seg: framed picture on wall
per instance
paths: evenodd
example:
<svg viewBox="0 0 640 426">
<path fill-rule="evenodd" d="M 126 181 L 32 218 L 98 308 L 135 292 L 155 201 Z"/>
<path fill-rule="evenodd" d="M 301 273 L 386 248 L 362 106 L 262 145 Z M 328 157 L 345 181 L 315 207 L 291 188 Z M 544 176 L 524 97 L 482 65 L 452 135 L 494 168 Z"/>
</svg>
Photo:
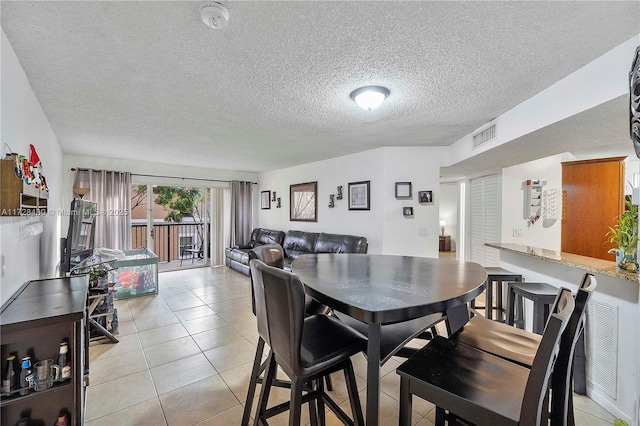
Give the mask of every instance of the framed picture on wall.
<svg viewBox="0 0 640 426">
<path fill-rule="evenodd" d="M 290 221 L 296 221 L 317 222 L 317 182 L 310 182 L 300 184 L 290 185 Z"/>
<path fill-rule="evenodd" d="M 398 198 L 411 198 L 412 196 L 412 186 L 411 182 L 396 182 L 395 185 L 395 197 Z"/>
<path fill-rule="evenodd" d="M 270 209 L 271 203 L 271 191 L 262 191 L 261 194 L 261 209 Z"/>
<path fill-rule="evenodd" d="M 370 181 L 362 181 L 360 182 L 356 182 L 348 183 L 348 206 L 349 210 L 370 210 Z"/>
<path fill-rule="evenodd" d="M 419 191 L 418 194 L 419 203 L 426 204 L 433 203 L 433 195 L 432 191 Z"/>
</svg>

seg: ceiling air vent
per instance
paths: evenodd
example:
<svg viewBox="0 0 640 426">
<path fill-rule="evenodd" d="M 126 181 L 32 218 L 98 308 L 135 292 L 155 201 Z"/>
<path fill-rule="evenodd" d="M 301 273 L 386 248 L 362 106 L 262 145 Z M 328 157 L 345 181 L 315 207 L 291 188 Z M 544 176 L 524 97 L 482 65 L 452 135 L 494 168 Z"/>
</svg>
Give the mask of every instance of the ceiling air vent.
<svg viewBox="0 0 640 426">
<path fill-rule="evenodd" d="M 492 122 L 492 124 L 485 128 L 472 135 L 473 141 L 473 149 L 474 149 L 492 140 L 496 137 L 496 124 Z"/>
</svg>

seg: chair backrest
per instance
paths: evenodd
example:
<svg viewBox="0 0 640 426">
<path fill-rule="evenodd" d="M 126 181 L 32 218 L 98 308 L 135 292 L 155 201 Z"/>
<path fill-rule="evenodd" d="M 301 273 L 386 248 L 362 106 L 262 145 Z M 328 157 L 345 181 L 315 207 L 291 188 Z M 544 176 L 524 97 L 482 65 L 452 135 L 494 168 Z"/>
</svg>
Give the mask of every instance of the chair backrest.
<svg viewBox="0 0 640 426">
<path fill-rule="evenodd" d="M 276 267 L 281 269 L 283 268 L 284 254 L 283 250 L 281 246 L 277 244 L 267 244 L 265 245 L 257 246 L 248 251 L 249 260 L 256 259 L 260 260 L 270 266 Z"/>
<path fill-rule="evenodd" d="M 284 256 L 282 248 L 276 244 L 270 244 L 256 247 L 248 251 L 248 256 L 250 260 L 257 259 L 268 265 L 282 269 Z M 267 344 L 269 344 L 268 335 L 268 331 L 266 327 L 266 315 L 263 309 L 259 314 L 256 305 L 256 297 L 258 294 L 256 291 L 256 285 L 253 274 L 250 270 L 252 298 L 252 310 L 257 319 L 258 333 Z M 265 298 L 262 294 L 262 285 L 260 282 L 258 285 L 260 293 L 258 297 Z"/>
<path fill-rule="evenodd" d="M 549 317 L 533 362 L 525 389 L 521 411 L 520 425 L 527 426 L 534 425 L 539 426 L 543 413 L 545 397 L 556 356 L 559 350 L 559 345 L 562 334 L 566 328 L 575 306 L 575 302 L 570 290 L 564 288 L 560 288 Z"/>
<path fill-rule="evenodd" d="M 561 425 L 565 424 L 568 417 L 568 407 L 569 393 L 571 390 L 572 371 L 573 361 L 576 345 L 583 330 L 587 304 L 597 286 L 597 282 L 593 274 L 585 273 L 575 297 L 575 308 L 565 330 L 562 335 L 559 352 L 555 364 L 552 379 L 552 402 L 551 417 L 552 425 Z"/>
<path fill-rule="evenodd" d="M 258 316 L 265 315 L 269 344 L 273 351 L 279 364 L 285 371 L 293 371 L 296 375 L 301 369 L 300 349 L 305 315 L 305 298 L 303 284 L 295 274 L 269 266 L 258 260 L 251 260 L 250 265 L 254 281 L 254 288 L 256 292 L 256 308 Z"/>
</svg>

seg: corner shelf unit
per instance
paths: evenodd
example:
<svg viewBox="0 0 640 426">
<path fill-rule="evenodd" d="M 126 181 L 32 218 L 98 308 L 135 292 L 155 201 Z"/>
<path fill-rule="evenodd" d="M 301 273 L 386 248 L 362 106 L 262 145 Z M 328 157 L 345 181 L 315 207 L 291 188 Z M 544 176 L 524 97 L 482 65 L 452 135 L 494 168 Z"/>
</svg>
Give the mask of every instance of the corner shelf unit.
<svg viewBox="0 0 640 426">
<path fill-rule="evenodd" d="M 18 390 L 5 394 L 0 394 L 0 417 L 2 426 L 13 426 L 27 413 L 33 424 L 54 424 L 59 413 L 63 408 L 71 414 L 71 425 L 84 425 L 84 392 L 85 374 L 88 368 L 88 353 L 85 346 L 85 317 L 88 283 L 86 277 L 70 277 L 29 281 L 20 288 L 2 307 L 0 318 L 0 332 L 2 336 L 1 355 L 3 361 L 11 354 L 17 355 L 16 359 L 29 355 L 32 359 L 32 365 L 43 359 L 58 359 L 59 343 L 65 339 L 69 344 L 69 355 L 71 359 L 71 379 L 56 382 L 51 388 L 41 391 L 32 391 L 27 395 L 20 395 Z"/>
<path fill-rule="evenodd" d="M 0 216 L 42 215 L 47 213 L 49 193 L 47 190 L 43 190 L 32 184 L 27 184 L 21 179 L 16 176 L 14 172 L 14 161 L 3 159 L 0 162 Z"/>
</svg>

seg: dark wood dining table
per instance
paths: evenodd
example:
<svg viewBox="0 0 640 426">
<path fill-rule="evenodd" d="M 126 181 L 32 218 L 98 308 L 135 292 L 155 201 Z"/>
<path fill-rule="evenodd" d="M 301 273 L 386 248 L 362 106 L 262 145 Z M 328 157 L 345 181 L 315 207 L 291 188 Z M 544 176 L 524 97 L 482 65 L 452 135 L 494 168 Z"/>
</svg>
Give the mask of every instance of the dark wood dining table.
<svg viewBox="0 0 640 426">
<path fill-rule="evenodd" d="M 404 256 L 365 254 L 312 254 L 300 256 L 293 261 L 292 270 L 303 282 L 307 294 L 335 310 L 367 324 L 367 376 L 366 425 L 379 425 L 379 407 L 381 332 L 384 325 L 409 321 L 436 313 L 441 313 L 469 302 L 483 292 L 487 275 L 485 269 L 479 264 L 454 260 Z"/>
</svg>

